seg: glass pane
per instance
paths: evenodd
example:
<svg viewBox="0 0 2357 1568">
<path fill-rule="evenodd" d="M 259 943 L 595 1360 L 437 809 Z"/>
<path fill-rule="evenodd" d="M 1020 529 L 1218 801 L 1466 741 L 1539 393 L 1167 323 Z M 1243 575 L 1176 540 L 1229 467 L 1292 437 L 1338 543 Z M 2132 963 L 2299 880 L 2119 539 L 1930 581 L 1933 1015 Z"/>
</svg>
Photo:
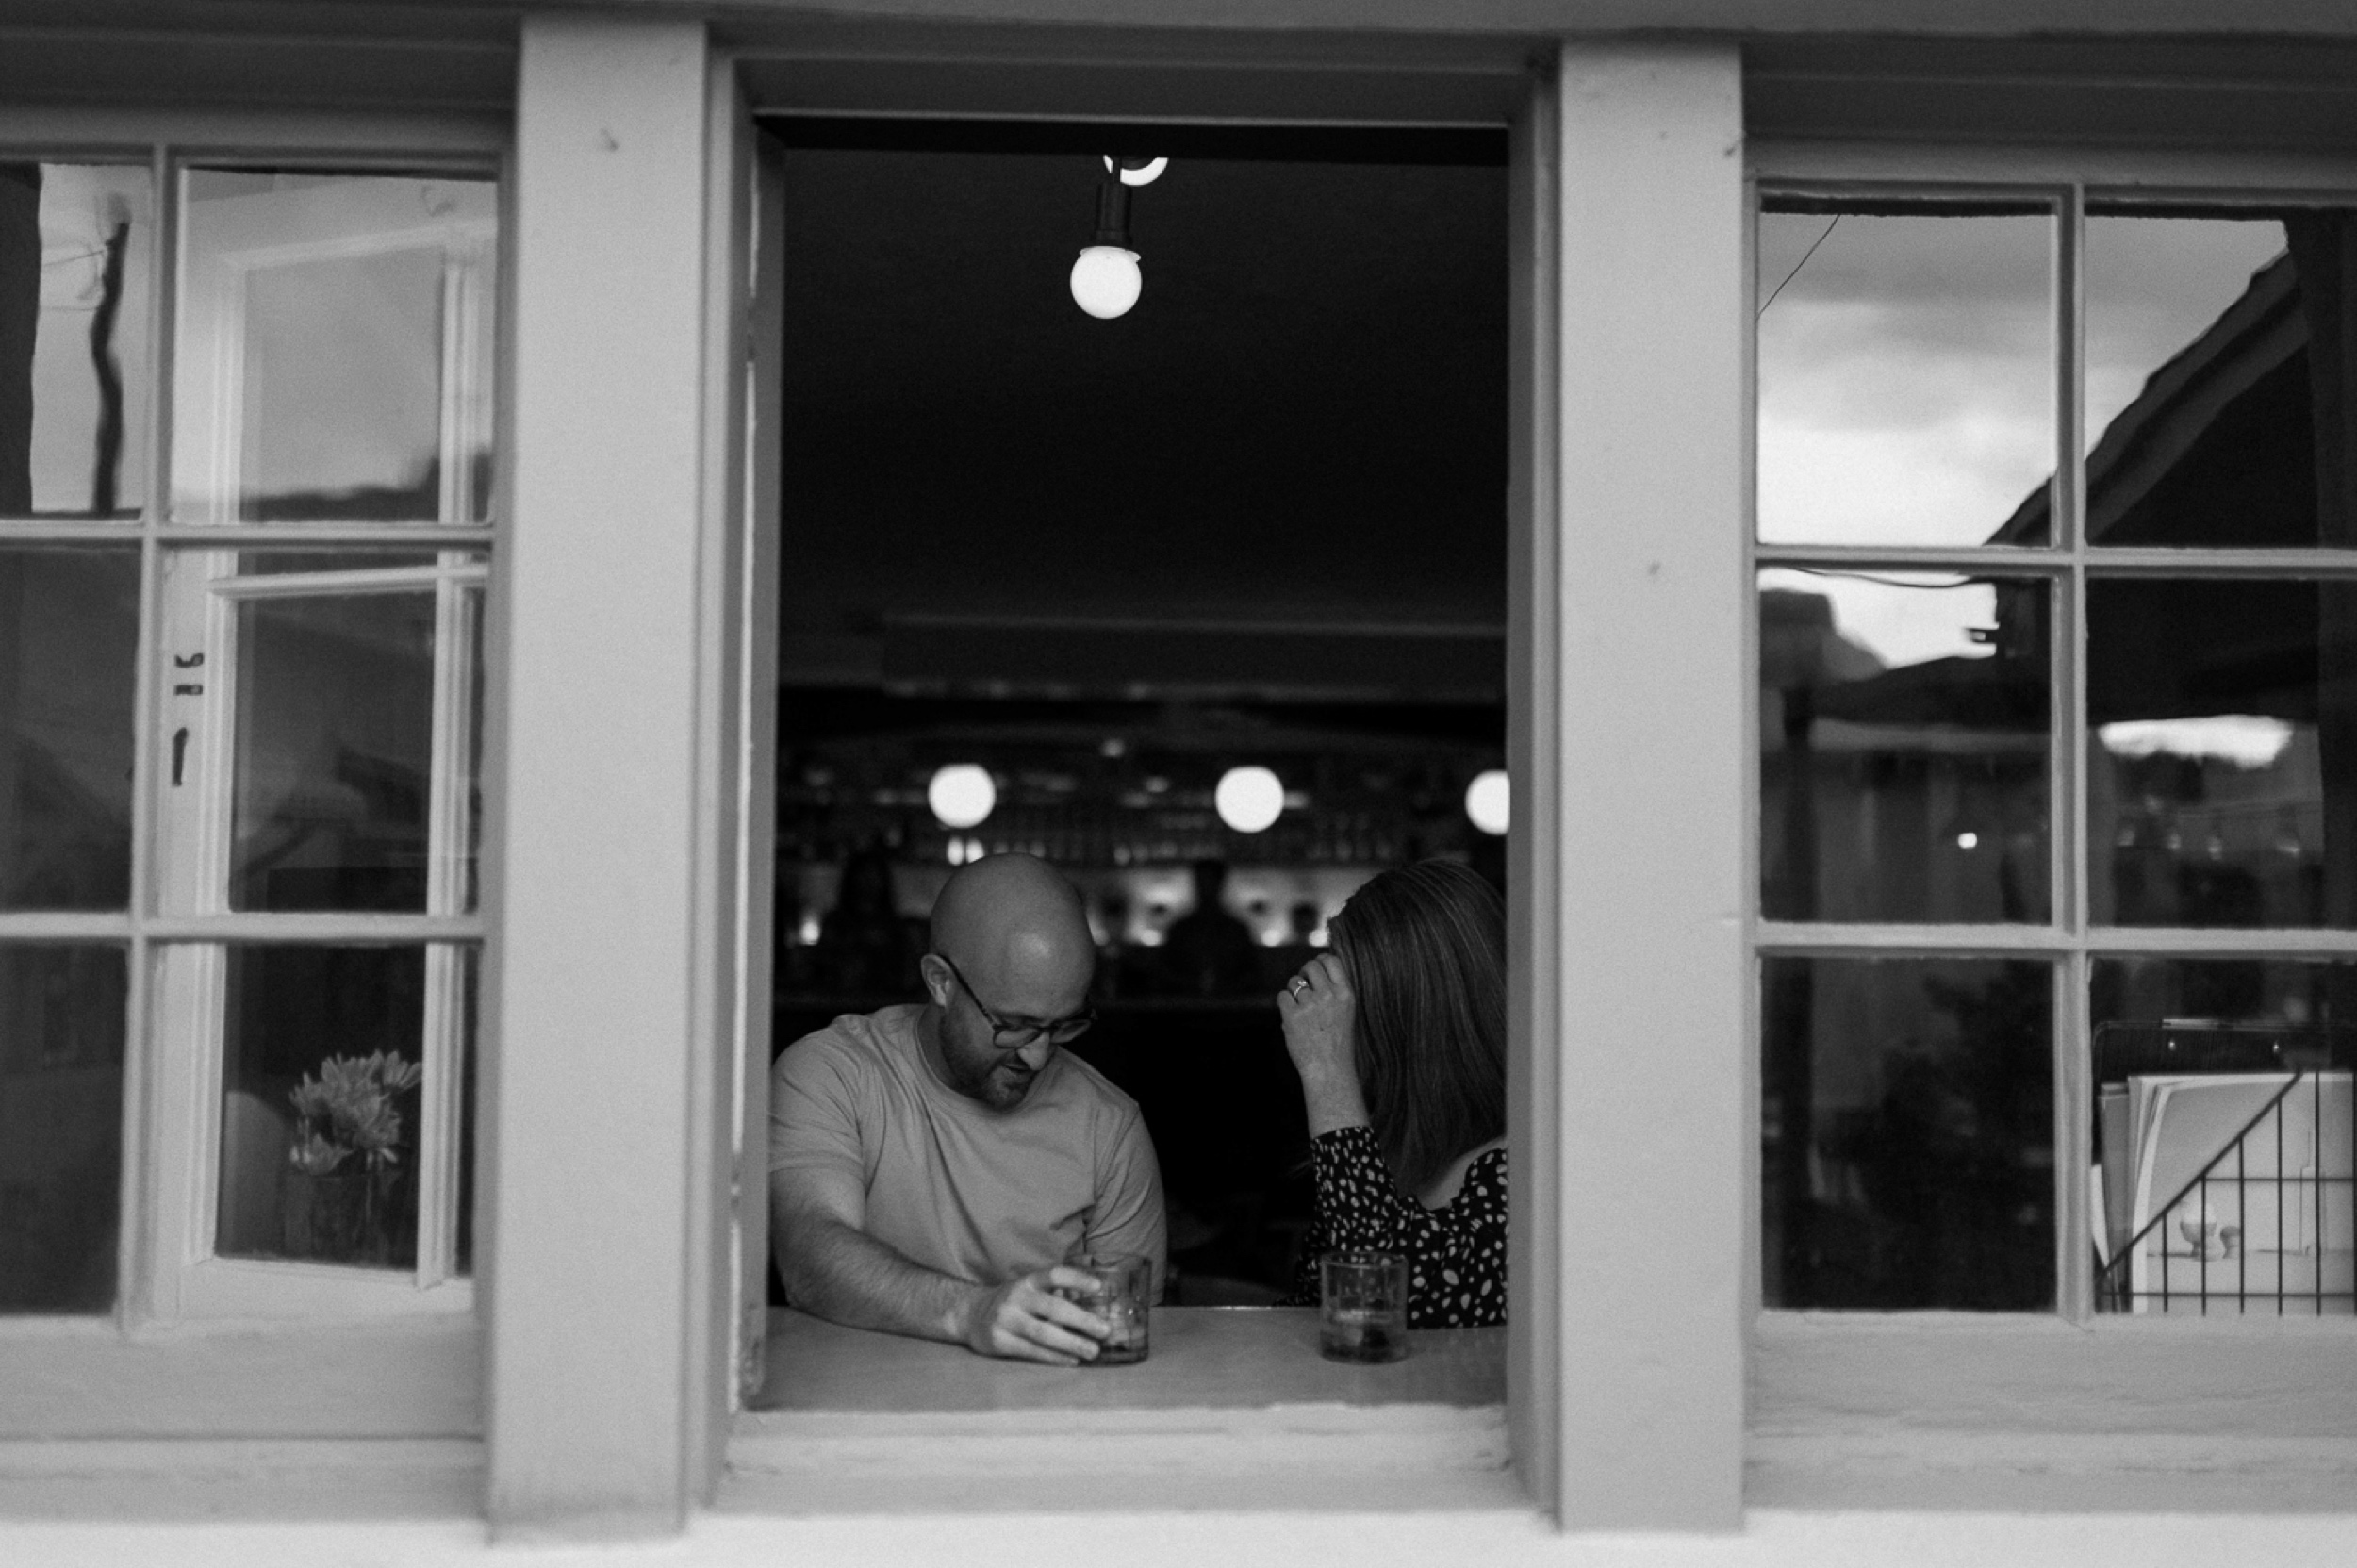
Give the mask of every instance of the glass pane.
<svg viewBox="0 0 2357 1568">
<path fill-rule="evenodd" d="M 1775 920 L 2044 922 L 2049 916 L 2049 586 L 2039 581 L 1770 569 L 1759 573 L 1762 911 Z"/>
<path fill-rule="evenodd" d="M 2095 545 L 2357 546 L 2357 361 L 2349 354 L 2349 323 L 2357 298 L 2357 212 L 2325 209 L 2286 214 L 2166 216 L 2097 210 L 2088 220 L 2086 247 L 2088 538 Z"/>
<path fill-rule="evenodd" d="M 496 191 L 490 181 L 194 169 L 185 175 L 173 515 L 189 521 L 366 520 L 473 522 L 488 515 Z"/>
<path fill-rule="evenodd" d="M 2091 974 L 2095 1098 L 2090 1206 L 2100 1310 L 2214 1314 L 2347 1315 L 2357 1310 L 2357 1166 L 2352 1165 L 2351 1080 L 2357 1065 L 2357 962 L 2143 958 L 2098 959 Z"/>
<path fill-rule="evenodd" d="M 0 548 L 0 907 L 11 909 L 122 909 L 128 897 L 134 698 L 139 613 L 140 553 L 130 548 Z"/>
<path fill-rule="evenodd" d="M 91 1313 L 110 1311 L 116 1298 L 127 966 L 121 948 L 61 945 L 0 948 L 0 1313 Z"/>
<path fill-rule="evenodd" d="M 282 945 L 228 949 L 220 1204 L 215 1250 L 221 1256 L 288 1258 L 393 1269 L 412 1269 L 417 1263 L 425 1108 L 440 1090 L 424 1080 L 429 1023 L 448 1014 L 460 1031 L 451 1056 L 471 1067 L 471 954 L 459 949 L 457 966 L 431 965 L 425 949 Z M 448 1008 L 436 998 L 437 969 L 462 989 L 457 1005 Z M 470 1180 L 463 1134 L 458 1176 L 462 1188 Z M 471 1099 L 471 1084 L 461 1084 L 462 1101 Z"/>
<path fill-rule="evenodd" d="M 1788 1308 L 2039 1310 L 2054 1304 L 2051 970 L 2042 963 L 1986 960 L 1876 960 L 1779 957 L 1763 960 L 1763 1286 L 1767 1305 Z"/>
<path fill-rule="evenodd" d="M 1760 215 L 1757 240 L 1757 501 L 1759 536 L 1765 542 L 1896 545 L 2039 544 L 2049 539 L 2048 483 L 2054 465 L 2053 220 L 2048 212 L 1769 200 Z"/>
<path fill-rule="evenodd" d="M 237 909 L 420 911 L 426 907 L 434 702 L 435 596 L 431 591 L 252 598 L 238 604 L 239 662 L 231 896 Z"/>
<path fill-rule="evenodd" d="M 0 161 L 0 516 L 136 517 L 144 502 L 148 419 L 150 176 L 146 168 Z"/>
<path fill-rule="evenodd" d="M 2357 585 L 2265 581 L 2093 580 L 2087 586 L 2089 856 L 2092 916 L 2097 924 L 2211 926 L 2357 926 Z"/>
</svg>

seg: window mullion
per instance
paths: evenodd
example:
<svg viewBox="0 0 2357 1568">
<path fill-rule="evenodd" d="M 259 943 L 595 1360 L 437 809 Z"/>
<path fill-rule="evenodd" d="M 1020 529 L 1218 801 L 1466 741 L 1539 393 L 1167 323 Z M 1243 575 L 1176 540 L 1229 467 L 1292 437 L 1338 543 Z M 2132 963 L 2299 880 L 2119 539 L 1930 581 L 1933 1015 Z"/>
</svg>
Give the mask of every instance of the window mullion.
<svg viewBox="0 0 2357 1568">
<path fill-rule="evenodd" d="M 442 1283 L 455 1272 L 456 1227 L 464 1013 L 464 952 L 444 943 L 426 950 L 418 1194 L 417 1281 L 421 1288 Z M 443 553 L 436 587 L 433 711 L 428 818 L 426 908 L 430 916 L 461 914 L 466 893 L 469 795 L 465 754 L 471 730 L 471 683 L 468 678 L 474 650 L 464 588 L 454 573 L 468 563 L 462 553 Z M 459 463 L 445 459 L 445 505 L 450 504 L 450 475 Z"/>
<path fill-rule="evenodd" d="M 416 1280 L 420 1289 L 443 1284 L 456 1273 L 456 1219 L 464 1041 L 464 950 L 445 943 L 425 949 L 424 1018 L 420 1051 L 422 1071 L 418 1158 Z"/>
<path fill-rule="evenodd" d="M 2085 187 L 2074 183 L 2064 193 L 2056 227 L 2056 453 L 2054 505 L 2058 539 L 2070 563 L 2060 595 L 2052 652 L 2061 700 L 2055 702 L 2053 875 L 2057 916 L 2071 948 L 2053 974 L 2053 1118 L 2057 1310 L 2067 1321 L 2084 1321 L 2092 1313 L 2091 1228 L 2088 1207 L 2091 1181 L 2093 1090 L 2084 936 L 2091 905 L 2087 879 L 2092 857 L 2088 842 L 2085 610 Z"/>
<path fill-rule="evenodd" d="M 167 145 L 149 150 L 154 218 L 147 238 L 146 302 L 150 338 L 144 370 L 148 413 L 141 457 L 147 471 L 140 520 L 140 582 L 134 686 L 127 975 L 116 1318 L 125 1329 L 151 1312 L 168 1266 L 157 1240 L 166 1188 L 157 1152 L 164 1114 L 159 1096 L 161 1042 L 153 1024 L 156 956 L 147 926 L 159 887 L 155 855 L 158 807 L 157 738 L 161 730 L 162 553 L 157 531 L 169 513 L 169 452 L 173 318 L 170 270 L 177 235 L 177 198 L 171 182 L 172 154 Z"/>
</svg>

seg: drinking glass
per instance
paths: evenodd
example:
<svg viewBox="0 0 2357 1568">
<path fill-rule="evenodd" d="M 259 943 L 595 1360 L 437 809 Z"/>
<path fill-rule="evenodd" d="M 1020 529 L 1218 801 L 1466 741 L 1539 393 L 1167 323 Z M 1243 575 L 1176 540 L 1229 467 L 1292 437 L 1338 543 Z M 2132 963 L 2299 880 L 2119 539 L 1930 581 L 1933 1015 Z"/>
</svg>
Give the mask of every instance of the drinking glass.
<svg viewBox="0 0 2357 1568">
<path fill-rule="evenodd" d="M 1107 1321 L 1111 1328 L 1096 1358 L 1080 1364 L 1099 1366 L 1133 1364 L 1144 1361 L 1148 1355 L 1149 1315 L 1153 1272 L 1150 1261 L 1143 1255 L 1082 1255 L 1068 1260 L 1067 1265 L 1089 1275 L 1093 1283 L 1086 1292 L 1066 1292 L 1067 1296 Z"/>
<path fill-rule="evenodd" d="M 1407 1323 L 1409 1293 L 1408 1259 L 1403 1253 L 1369 1250 L 1335 1250 L 1324 1254 L 1320 1262 L 1322 1294 L 1321 1353 L 1329 1360 L 1375 1364 L 1395 1361 L 1408 1355 Z"/>
</svg>

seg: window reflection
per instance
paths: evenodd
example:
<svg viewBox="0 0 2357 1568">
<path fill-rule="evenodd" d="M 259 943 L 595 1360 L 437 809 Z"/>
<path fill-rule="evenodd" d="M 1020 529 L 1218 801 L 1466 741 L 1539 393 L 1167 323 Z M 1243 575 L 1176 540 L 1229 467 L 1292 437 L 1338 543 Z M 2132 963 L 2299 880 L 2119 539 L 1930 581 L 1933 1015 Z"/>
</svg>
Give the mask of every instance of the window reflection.
<svg viewBox="0 0 2357 1568">
<path fill-rule="evenodd" d="M 2120 545 L 2304 546 L 2357 544 L 2357 373 L 2347 346 L 2357 281 L 2351 260 L 2357 213 L 2330 209 L 2280 214 L 2175 214 L 2095 207 L 2086 223 L 2088 532 L 2090 543 Z"/>
<path fill-rule="evenodd" d="M 0 949 L 0 1312 L 96 1313 L 110 1310 L 116 1298 L 127 968 L 124 950 L 110 946 L 17 946 Z"/>
<path fill-rule="evenodd" d="M 0 909 L 122 909 L 128 898 L 135 667 L 139 608 L 139 554 L 135 549 L 0 548 Z"/>
<path fill-rule="evenodd" d="M 2357 1309 L 2357 1206 L 2352 1206 L 2351 1069 L 2357 1069 L 2357 963 L 2140 957 L 2097 960 L 2092 978 L 2094 1109 L 2090 1214 L 2100 1311 L 2215 1314 L 2345 1315 Z"/>
<path fill-rule="evenodd" d="M 2048 918 L 2049 588 L 2039 581 L 1768 569 L 1759 574 L 1762 909 L 1771 919 L 1863 921 L 2036 921 Z"/>
<path fill-rule="evenodd" d="M 174 515 L 189 522 L 351 520 L 474 522 L 486 519 L 490 487 L 491 360 L 495 189 L 489 181 L 212 170 L 184 175 Z"/>
<path fill-rule="evenodd" d="M 2054 1295 L 2051 968 L 2040 962 L 1772 957 L 1763 961 L 1763 1292 L 1767 1305 L 1796 1308 L 2034 1310 L 2052 1306 Z"/>
<path fill-rule="evenodd" d="M 145 168 L 0 161 L 0 514 L 135 518 L 144 498 L 150 331 L 147 306 L 151 181 Z"/>
<path fill-rule="evenodd" d="M 2011 525 L 2015 543 L 2046 539 L 2045 487 L 2054 464 L 2052 215 L 2042 209 L 1785 199 L 1764 201 L 1757 235 L 1758 531 L 1768 543 L 1958 545 L 1986 542 L 2026 507 L 2033 515 Z"/>
<path fill-rule="evenodd" d="M 2097 923 L 2211 927 L 2357 925 L 2357 585 L 2266 581 L 2097 580 L 2087 585 L 2088 796 L 2091 911 Z"/>
<path fill-rule="evenodd" d="M 310 595 L 244 601 L 239 607 L 239 664 L 232 888 L 235 908 L 266 910 L 422 910 L 426 906 L 434 704 L 435 595 L 420 592 Z"/>
</svg>

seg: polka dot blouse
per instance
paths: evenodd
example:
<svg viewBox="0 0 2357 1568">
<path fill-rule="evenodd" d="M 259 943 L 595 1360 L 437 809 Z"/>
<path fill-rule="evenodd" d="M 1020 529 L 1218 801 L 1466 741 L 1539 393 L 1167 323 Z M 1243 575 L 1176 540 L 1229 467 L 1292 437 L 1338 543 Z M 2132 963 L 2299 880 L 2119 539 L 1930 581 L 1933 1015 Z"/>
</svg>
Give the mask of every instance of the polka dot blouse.
<svg viewBox="0 0 2357 1568">
<path fill-rule="evenodd" d="M 1331 1131 L 1312 1141 L 1316 1209 L 1294 1290 L 1283 1305 L 1315 1305 L 1319 1298 L 1318 1258 L 1331 1247 L 1401 1250 L 1409 1257 L 1409 1327 L 1417 1329 L 1485 1326 L 1505 1323 L 1508 1204 L 1506 1150 L 1498 1148 L 1475 1157 L 1456 1197 L 1445 1207 L 1430 1210 L 1399 1189 L 1369 1128 L 1355 1126 Z"/>
</svg>

